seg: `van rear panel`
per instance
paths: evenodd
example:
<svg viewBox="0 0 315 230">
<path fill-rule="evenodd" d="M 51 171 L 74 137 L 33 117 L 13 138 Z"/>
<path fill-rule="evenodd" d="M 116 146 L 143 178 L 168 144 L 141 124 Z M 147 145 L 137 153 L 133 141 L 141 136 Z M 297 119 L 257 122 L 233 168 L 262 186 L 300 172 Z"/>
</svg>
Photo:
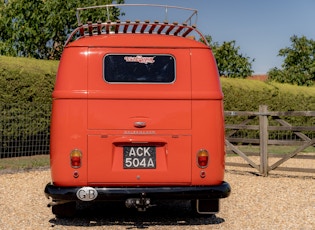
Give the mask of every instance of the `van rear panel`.
<svg viewBox="0 0 315 230">
<path fill-rule="evenodd" d="M 52 128 L 53 132 L 51 143 L 52 147 L 52 177 L 55 185 L 118 186 L 136 186 L 218 184 L 222 182 L 224 170 L 224 142 L 222 95 L 214 59 L 207 47 L 198 43 L 195 48 L 190 47 L 197 41 L 188 41 L 189 45 L 175 48 L 163 47 L 156 48 L 148 47 L 92 47 L 87 43 L 84 48 L 82 39 L 79 46 L 75 46 L 75 42 L 64 50 L 62 63 L 72 62 L 79 71 L 74 71 L 75 76 L 62 64 L 59 68 L 55 90 Z M 203 169 L 197 166 L 196 155 L 200 149 L 207 149 L 210 155 L 209 166 Z M 80 149 L 82 153 L 82 164 L 80 168 L 72 169 L 69 160 L 71 149 Z M 177 39 L 179 43 L 183 38 L 167 37 L 173 44 Z M 200 177 L 201 170 L 209 175 L 204 178 Z M 76 51 L 78 57 L 72 61 L 72 55 Z M 79 178 L 73 178 L 74 171 L 79 174 Z M 68 168 L 60 173 L 61 167 Z M 74 88 L 79 84 L 79 90 Z M 62 167 L 60 161 L 65 163 Z"/>
<path fill-rule="evenodd" d="M 176 48 L 148 46 L 141 47 L 117 46 L 91 46 L 89 42 L 81 39 L 65 48 L 59 69 L 54 94 L 54 105 L 52 117 L 51 160 L 53 183 L 59 186 L 143 186 L 207 185 L 222 183 L 224 174 L 224 135 L 222 93 L 214 58 L 208 48 L 198 42 L 181 38 L 167 36 L 163 42 L 167 44 L 177 44 Z M 72 168 L 69 162 L 70 152 L 74 149 L 80 149 L 83 154 L 80 168 Z M 209 162 L 206 168 L 198 166 L 196 153 L 205 148 L 209 153 Z M 71 63 L 73 72 L 64 63 Z M 138 38 L 143 39 L 146 35 L 142 35 Z M 137 35 L 130 35 L 133 39 Z M 153 39 L 150 44 L 155 44 Z"/>
</svg>

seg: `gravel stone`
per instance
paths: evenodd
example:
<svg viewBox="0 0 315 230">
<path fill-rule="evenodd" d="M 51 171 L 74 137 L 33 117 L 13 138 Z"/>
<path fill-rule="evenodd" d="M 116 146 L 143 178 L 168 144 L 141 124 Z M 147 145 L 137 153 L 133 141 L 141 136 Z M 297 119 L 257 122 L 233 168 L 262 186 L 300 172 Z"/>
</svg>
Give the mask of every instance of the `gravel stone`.
<svg viewBox="0 0 315 230">
<path fill-rule="evenodd" d="M 230 197 L 221 200 L 219 213 L 210 217 L 198 217 L 191 215 L 189 202 L 172 202 L 162 203 L 158 206 L 150 208 L 147 212 L 138 212 L 134 209 L 127 209 L 123 205 L 108 203 L 91 205 L 87 204 L 80 206 L 76 217 L 69 219 L 57 219 L 51 212 L 51 208 L 47 208 L 48 200 L 44 195 L 44 187 L 50 180 L 50 171 L 46 169 L 35 171 L 21 172 L 6 174 L 0 174 L 0 229 L 25 229 L 52 229 L 56 230 L 69 229 L 121 229 L 135 229 L 139 228 L 154 229 L 247 229 L 291 229 L 308 230 L 315 229 L 315 175 L 311 174 L 273 173 L 267 177 L 259 176 L 249 168 L 232 167 L 226 166 L 225 180 L 231 184 L 232 190 Z M 238 157 L 228 157 L 228 161 L 240 161 Z"/>
</svg>

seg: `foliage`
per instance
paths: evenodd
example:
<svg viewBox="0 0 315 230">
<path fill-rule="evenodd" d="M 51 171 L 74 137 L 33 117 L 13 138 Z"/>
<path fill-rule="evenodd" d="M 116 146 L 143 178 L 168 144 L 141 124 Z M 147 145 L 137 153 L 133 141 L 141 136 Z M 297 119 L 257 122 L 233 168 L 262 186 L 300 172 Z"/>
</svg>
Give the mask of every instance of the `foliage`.
<svg viewBox="0 0 315 230">
<path fill-rule="evenodd" d="M 13 56 L 17 56 L 32 57 L 40 58 L 41 56 L 40 49 L 43 54 L 46 53 L 45 41 L 47 40 L 45 31 L 44 26 L 44 22 L 40 19 L 43 18 L 42 9 L 44 5 L 43 0 L 12 0 L 2 4 L 0 10 L 0 32 L 1 30 L 0 39 L 0 54 L 9 54 Z"/>
<path fill-rule="evenodd" d="M 31 57 L 41 59 L 59 59 L 63 49 L 63 45 L 67 37 L 77 27 L 76 8 L 94 5 L 102 5 L 112 3 L 112 0 L 70 0 L 66 1 L 58 0 L 8 0 L 0 3 L 0 55 L 27 57 Z M 83 15 L 83 19 L 87 19 L 96 21 L 96 17 L 103 20 L 106 16 L 104 12 L 92 12 Z M 117 8 L 110 12 L 110 19 L 116 19 L 120 16 L 120 12 Z M 117 0 L 116 3 L 124 3 L 124 0 Z M 102 17 L 99 15 L 102 13 Z"/>
<path fill-rule="evenodd" d="M 290 38 L 291 42 L 291 47 L 287 47 L 280 50 L 278 56 L 285 57 L 282 65 L 282 69 L 275 68 L 271 69 L 268 73 L 270 79 L 282 83 L 288 83 L 298 85 L 302 85 L 309 86 L 314 84 L 315 80 L 315 41 L 311 39 L 307 39 L 305 36 L 299 37 L 295 35 Z"/>
<path fill-rule="evenodd" d="M 259 105 L 267 105 L 269 111 L 315 111 L 315 87 L 297 86 L 286 84 L 282 84 L 274 82 L 264 82 L 255 80 L 241 79 L 233 79 L 221 78 L 222 87 L 224 94 L 224 104 L 225 110 L 234 111 L 258 111 Z"/>
<path fill-rule="evenodd" d="M 212 42 L 212 37 L 207 34 L 206 38 L 210 45 L 217 62 L 217 64 L 220 76 L 223 76 L 231 78 L 245 78 L 252 75 L 253 72 L 252 67 L 252 63 L 254 59 L 250 60 L 250 58 L 245 56 L 240 53 L 240 47 L 236 45 L 235 41 L 224 42 L 220 45 L 216 42 Z"/>
<path fill-rule="evenodd" d="M 16 137 L 21 134 L 21 130 L 24 130 L 22 135 L 34 135 L 41 132 L 46 131 L 49 124 L 49 116 L 50 112 L 51 96 L 58 64 L 58 61 L 49 61 L 24 58 L 17 58 L 0 56 L 0 87 L 2 90 L 0 96 L 0 118 L 2 119 L 0 123 L 0 131 L 5 130 L 5 133 L 1 133 L 0 136 L 12 136 Z M 18 130 L 20 134 L 16 134 Z"/>
</svg>

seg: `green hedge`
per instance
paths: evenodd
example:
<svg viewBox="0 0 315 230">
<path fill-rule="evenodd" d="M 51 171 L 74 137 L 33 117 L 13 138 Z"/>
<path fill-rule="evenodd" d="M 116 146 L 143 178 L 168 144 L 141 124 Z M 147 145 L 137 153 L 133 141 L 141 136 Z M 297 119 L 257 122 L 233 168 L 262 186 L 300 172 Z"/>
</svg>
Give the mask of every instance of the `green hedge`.
<svg viewBox="0 0 315 230">
<path fill-rule="evenodd" d="M 221 78 L 221 82 L 224 95 L 224 104 L 225 110 L 232 111 L 258 111 L 259 105 L 267 105 L 269 111 L 315 111 L 315 87 L 294 86 L 294 85 L 276 83 L 272 82 L 264 82 L 255 80 L 241 79 Z"/>
<path fill-rule="evenodd" d="M 47 132 L 50 120 L 46 118 L 50 113 L 51 95 L 54 83 L 58 65 L 58 61 L 49 61 L 24 58 L 8 57 L 0 56 L 0 86 L 1 90 L 0 99 L 0 126 L 0 130 L 7 129 L 6 133 L 1 134 L 12 136 L 15 129 L 24 129 L 27 135 L 34 135 L 38 132 Z M 315 87 L 305 87 L 274 83 L 267 83 L 255 80 L 221 78 L 221 81 L 224 94 L 224 104 L 225 110 L 240 111 L 258 111 L 258 107 L 263 104 L 268 105 L 270 111 L 294 111 L 315 110 Z M 38 127 L 35 131 L 31 131 L 28 127 L 34 127 Z M 28 114 L 28 118 L 20 115 L 22 114 Z M 14 122 L 10 120 L 14 118 Z"/>
<path fill-rule="evenodd" d="M 52 61 L 40 60 L 25 58 L 8 57 L 0 56 L 0 89 L 1 87 L 0 101 L 1 105 L 3 103 L 7 104 L 14 103 L 22 104 L 35 102 L 36 103 L 51 103 L 51 93 L 53 89 L 53 86 L 58 65 L 58 61 Z"/>
<path fill-rule="evenodd" d="M 49 125 L 49 121 L 51 98 L 58 62 L 56 61 L 48 61 L 25 58 L 8 57 L 0 56 L 0 86 L 1 90 L 0 97 L 0 135 L 3 143 L 3 139 L 24 139 L 32 135 L 36 135 L 39 133 L 47 132 Z"/>
</svg>

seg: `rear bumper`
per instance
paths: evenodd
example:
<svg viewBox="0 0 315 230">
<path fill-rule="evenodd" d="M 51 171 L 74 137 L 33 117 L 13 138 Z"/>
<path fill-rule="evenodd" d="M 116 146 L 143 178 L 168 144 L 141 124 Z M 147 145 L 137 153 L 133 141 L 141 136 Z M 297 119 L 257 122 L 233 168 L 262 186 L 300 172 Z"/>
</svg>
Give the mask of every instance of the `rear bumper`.
<svg viewBox="0 0 315 230">
<path fill-rule="evenodd" d="M 93 189 L 97 191 L 97 195 L 94 201 L 114 201 L 125 200 L 131 198 L 141 198 L 146 197 L 151 199 L 160 200 L 164 199 L 181 200 L 208 199 L 219 199 L 228 197 L 230 195 L 231 189 L 230 185 L 226 182 L 221 183 L 223 184 L 212 186 L 203 186 L 169 187 L 93 187 Z M 83 187 L 58 187 L 50 183 L 45 186 L 45 193 L 46 197 L 51 198 L 56 201 L 78 201 L 80 200 L 77 195 L 78 191 Z"/>
</svg>

